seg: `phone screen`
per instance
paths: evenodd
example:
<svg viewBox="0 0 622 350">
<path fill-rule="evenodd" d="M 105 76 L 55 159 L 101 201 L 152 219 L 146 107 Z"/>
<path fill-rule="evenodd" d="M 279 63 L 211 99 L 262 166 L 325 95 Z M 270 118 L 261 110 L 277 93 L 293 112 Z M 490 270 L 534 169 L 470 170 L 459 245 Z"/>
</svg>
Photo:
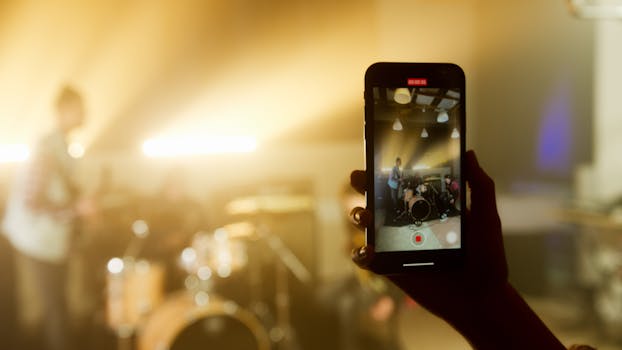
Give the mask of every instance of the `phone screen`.
<svg viewBox="0 0 622 350">
<path fill-rule="evenodd" d="M 373 165 L 373 190 L 367 193 L 373 197 L 374 227 L 374 243 L 376 252 L 396 252 L 427 251 L 460 249 L 462 245 L 462 213 L 464 202 L 464 190 L 462 174 L 461 156 L 464 143 L 464 82 L 449 78 L 437 79 L 434 72 L 426 73 L 426 70 L 414 70 L 388 82 L 380 80 L 373 81 L 368 92 L 367 102 L 373 105 L 367 107 L 372 116 L 366 122 L 371 124 L 372 147 L 366 150 L 373 152 L 373 162 L 368 161 L 368 168 Z"/>
</svg>

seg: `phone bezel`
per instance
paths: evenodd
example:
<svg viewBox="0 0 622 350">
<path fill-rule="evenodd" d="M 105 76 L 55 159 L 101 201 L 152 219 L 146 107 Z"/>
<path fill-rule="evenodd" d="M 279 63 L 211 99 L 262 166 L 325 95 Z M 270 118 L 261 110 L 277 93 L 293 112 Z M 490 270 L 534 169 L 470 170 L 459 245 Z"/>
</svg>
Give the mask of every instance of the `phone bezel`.
<svg viewBox="0 0 622 350">
<path fill-rule="evenodd" d="M 426 78 L 428 87 L 448 87 L 461 89 L 460 128 L 460 183 L 462 194 L 460 198 L 462 208 L 466 208 L 465 154 L 466 148 L 466 90 L 465 75 L 463 71 L 458 65 L 451 63 L 423 63 L 380 62 L 370 65 L 365 74 L 365 143 L 367 187 L 367 207 L 373 211 L 375 207 L 374 170 L 374 114 L 373 87 L 406 87 L 408 78 Z M 376 252 L 370 268 L 375 272 L 385 274 L 406 272 L 415 269 L 434 269 L 460 266 L 463 260 L 468 243 L 465 237 L 466 228 L 465 215 L 461 214 L 460 233 L 461 245 L 460 249 L 449 249 L 406 251 Z M 371 220 L 366 231 L 366 240 L 368 245 L 375 245 L 375 217 L 371 215 Z"/>
</svg>

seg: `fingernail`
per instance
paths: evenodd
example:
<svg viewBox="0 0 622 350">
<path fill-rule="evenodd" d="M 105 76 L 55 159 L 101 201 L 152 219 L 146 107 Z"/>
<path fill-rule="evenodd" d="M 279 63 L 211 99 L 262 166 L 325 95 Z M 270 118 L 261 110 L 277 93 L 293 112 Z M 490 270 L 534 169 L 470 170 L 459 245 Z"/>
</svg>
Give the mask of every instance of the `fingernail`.
<svg viewBox="0 0 622 350">
<path fill-rule="evenodd" d="M 354 249 L 353 256 L 357 261 L 359 261 L 363 260 L 367 257 L 368 253 L 367 248 L 366 246 L 364 246 Z"/>
<path fill-rule="evenodd" d="M 361 213 L 364 209 L 360 207 L 356 207 L 351 210 L 350 214 L 355 223 L 360 223 L 361 219 Z"/>
</svg>

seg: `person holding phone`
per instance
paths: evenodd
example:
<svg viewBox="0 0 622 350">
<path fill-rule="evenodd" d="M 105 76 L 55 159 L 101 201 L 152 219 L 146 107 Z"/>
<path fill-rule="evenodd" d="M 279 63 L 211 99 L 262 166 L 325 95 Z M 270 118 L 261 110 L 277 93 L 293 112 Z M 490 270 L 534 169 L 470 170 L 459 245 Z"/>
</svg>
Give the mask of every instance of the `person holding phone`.
<svg viewBox="0 0 622 350">
<path fill-rule="evenodd" d="M 388 274 L 387 278 L 425 308 L 451 325 L 476 349 L 565 349 L 564 345 L 551 332 L 508 281 L 508 271 L 503 244 L 501 221 L 497 212 L 494 182 L 480 166 L 474 152 L 469 150 L 465 156 L 465 177 L 471 192 L 471 207 L 464 212 L 467 218 L 465 235 L 469 242 L 463 266 L 457 266 L 451 269 L 424 269 L 392 274 Z M 353 250 L 352 259 L 360 268 L 369 269 L 375 253 L 373 246 L 363 246 Z M 357 206 L 351 213 L 359 228 L 364 229 L 370 224 L 372 212 Z M 351 185 L 363 194 L 367 189 L 366 176 L 364 171 L 354 171 L 351 176 Z M 575 346 L 570 349 L 593 349 L 586 345 Z"/>
</svg>

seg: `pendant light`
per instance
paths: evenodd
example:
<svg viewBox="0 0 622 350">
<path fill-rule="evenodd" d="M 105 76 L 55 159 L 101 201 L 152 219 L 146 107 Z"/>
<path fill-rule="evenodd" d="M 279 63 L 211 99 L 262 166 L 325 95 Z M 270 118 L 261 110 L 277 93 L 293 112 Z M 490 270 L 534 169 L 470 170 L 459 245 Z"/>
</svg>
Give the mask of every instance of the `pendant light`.
<svg viewBox="0 0 622 350">
<path fill-rule="evenodd" d="M 403 126 L 399 118 L 400 117 L 396 118 L 392 126 L 393 130 L 398 131 L 399 131 L 403 130 Z"/>
<path fill-rule="evenodd" d="M 412 96 L 408 88 L 397 88 L 395 91 L 394 95 L 394 99 L 396 103 L 403 104 L 407 104 L 411 102 L 412 98 Z"/>
<path fill-rule="evenodd" d="M 437 118 L 437 122 L 440 123 L 446 123 L 449 119 L 448 113 L 446 111 L 442 110 L 438 113 Z"/>
<path fill-rule="evenodd" d="M 422 138 L 428 138 L 429 136 L 428 132 L 427 132 L 426 128 L 423 128 L 421 133 L 420 136 Z"/>
<path fill-rule="evenodd" d="M 454 139 L 458 139 L 460 137 L 459 130 L 458 132 L 457 128 L 453 128 L 453 130 L 451 134 L 451 138 Z"/>
</svg>

